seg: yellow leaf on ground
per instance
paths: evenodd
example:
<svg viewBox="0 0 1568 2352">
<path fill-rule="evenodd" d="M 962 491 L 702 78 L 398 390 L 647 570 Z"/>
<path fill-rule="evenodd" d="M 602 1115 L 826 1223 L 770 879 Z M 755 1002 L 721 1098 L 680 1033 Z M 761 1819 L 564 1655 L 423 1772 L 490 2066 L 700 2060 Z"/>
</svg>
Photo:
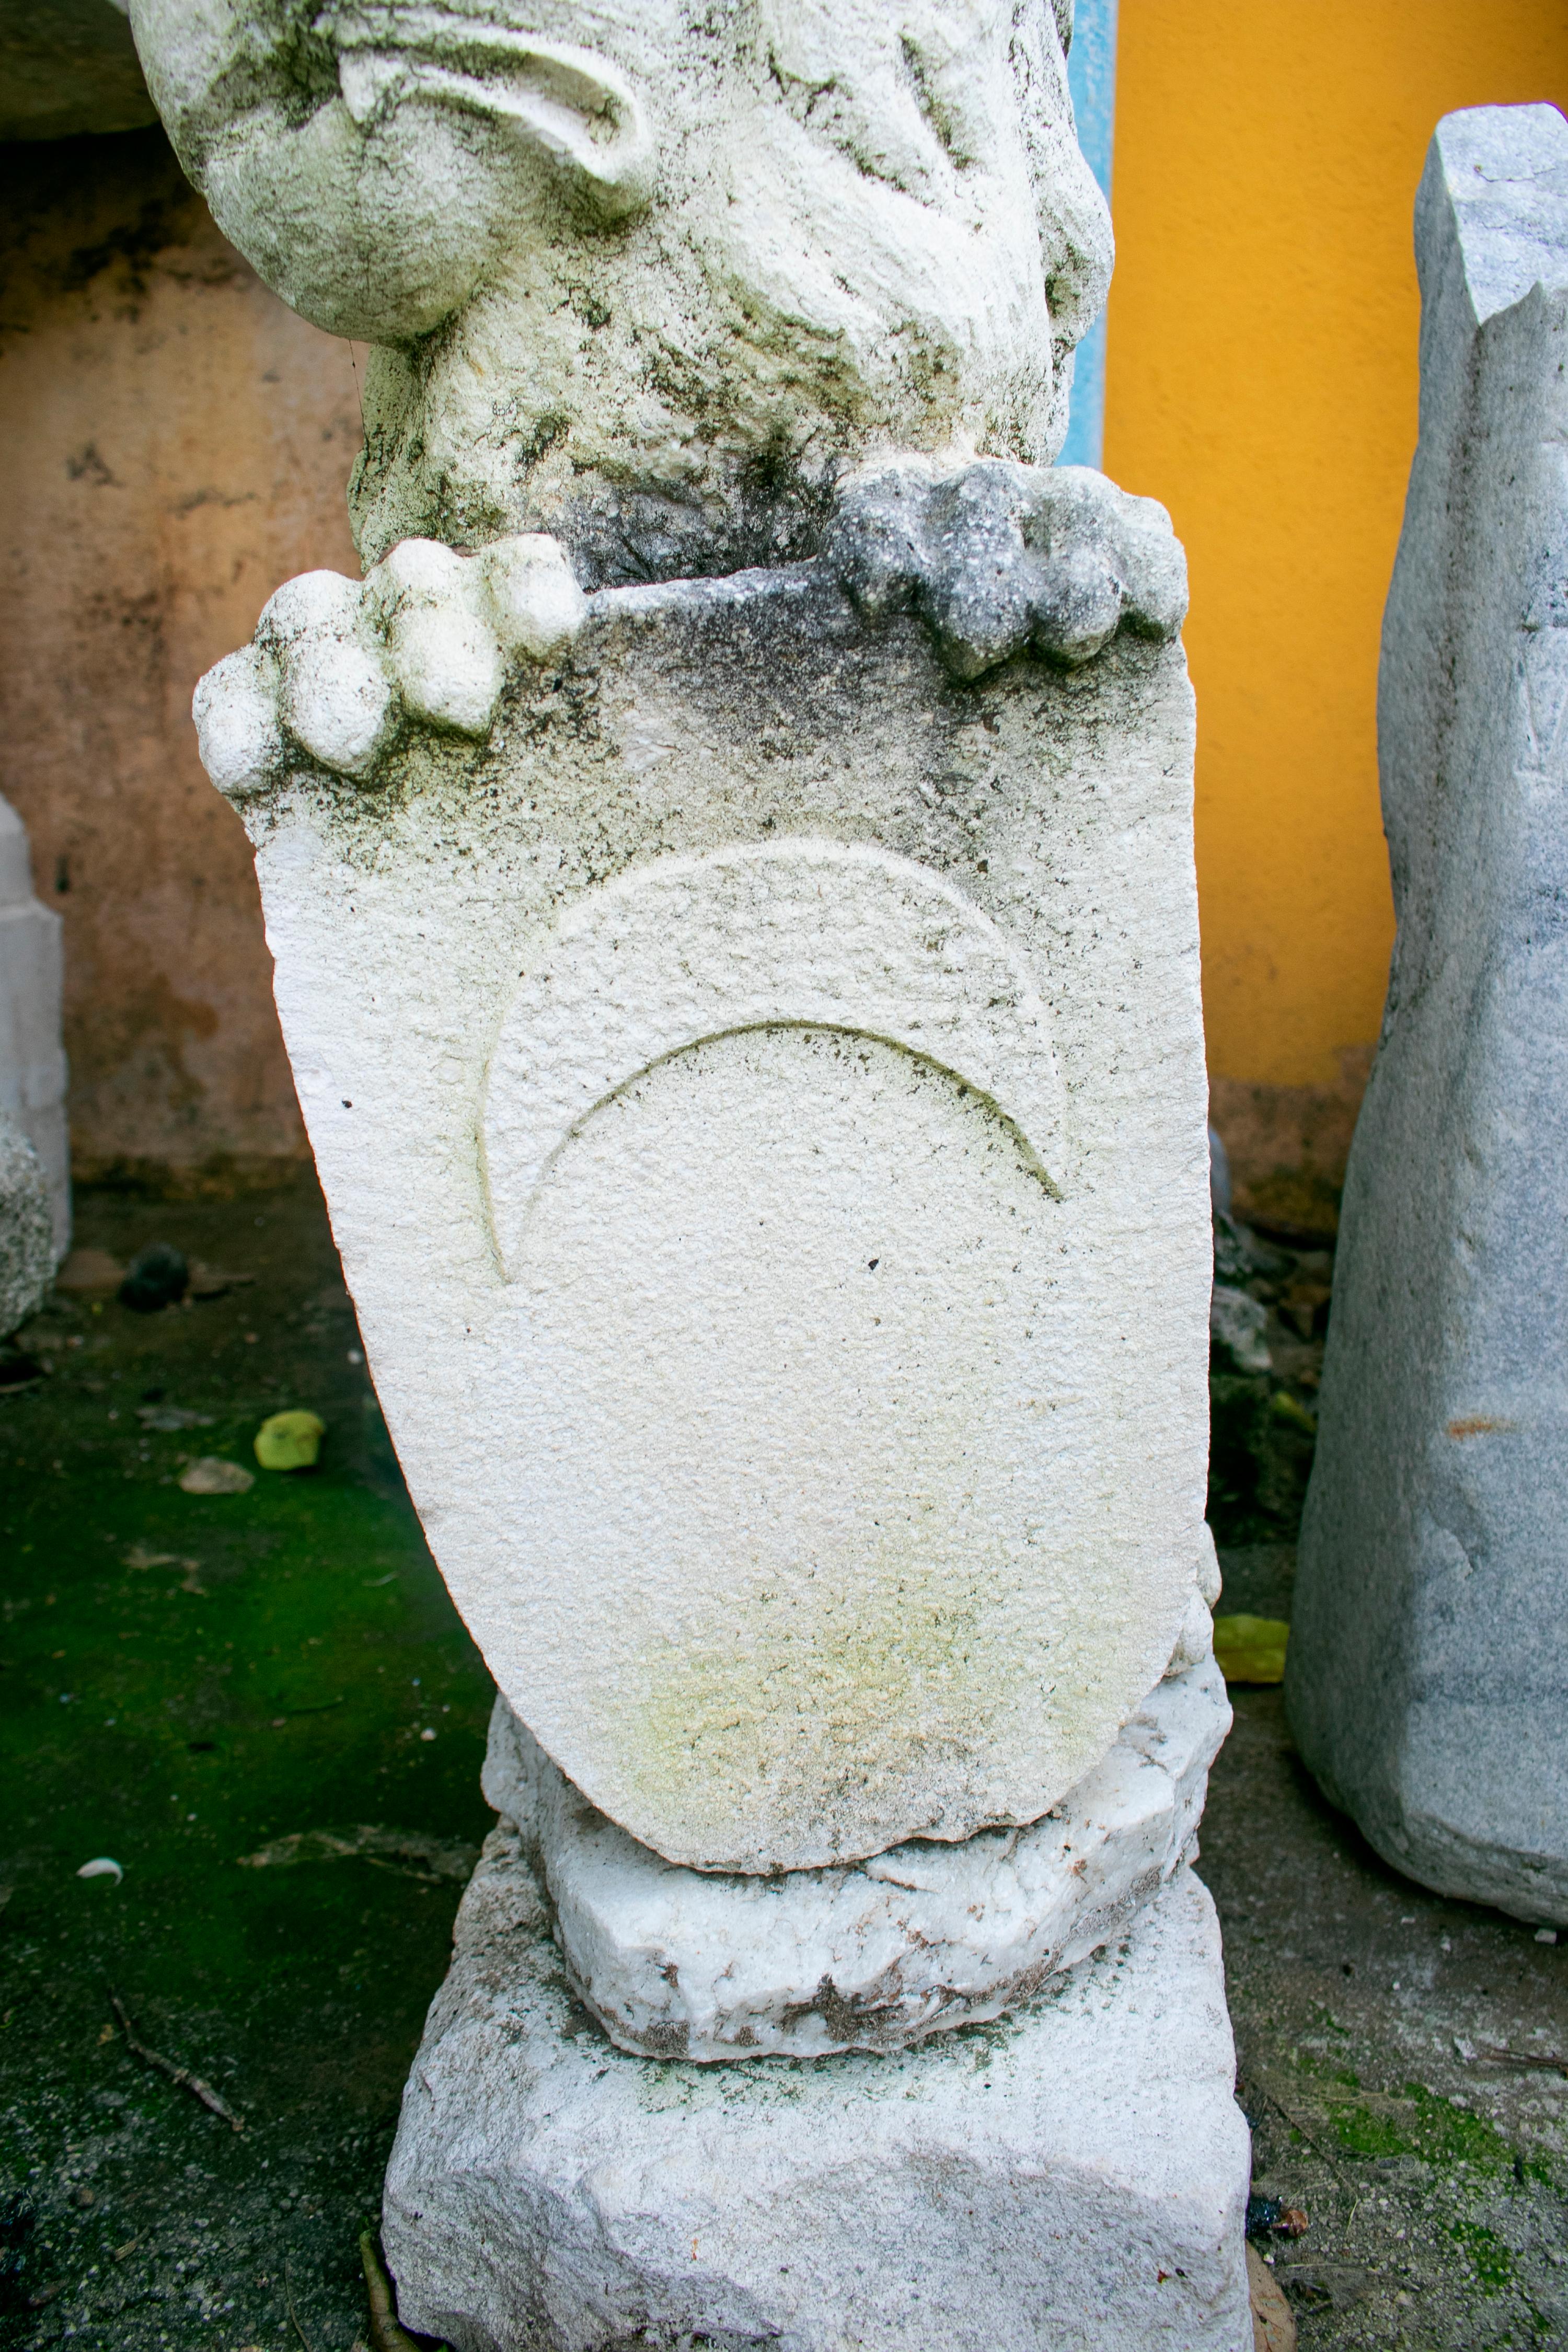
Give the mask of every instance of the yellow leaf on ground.
<svg viewBox="0 0 1568 2352">
<path fill-rule="evenodd" d="M 262 1424 L 254 1440 L 254 1453 L 260 1466 L 270 1471 L 292 1471 L 313 1466 L 318 1459 L 326 1424 L 314 1413 L 304 1410 L 289 1410 L 272 1414 Z"/>
</svg>

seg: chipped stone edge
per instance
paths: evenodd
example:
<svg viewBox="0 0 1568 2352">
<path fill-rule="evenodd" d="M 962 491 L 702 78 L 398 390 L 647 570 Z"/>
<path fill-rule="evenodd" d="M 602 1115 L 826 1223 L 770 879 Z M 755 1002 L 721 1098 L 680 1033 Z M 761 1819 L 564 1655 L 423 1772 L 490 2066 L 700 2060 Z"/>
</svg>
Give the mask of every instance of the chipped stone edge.
<svg viewBox="0 0 1568 2352">
<path fill-rule="evenodd" d="M 1123 1932 L 1194 1850 L 1209 1769 L 1232 1721 L 1223 1677 L 1210 1653 L 1157 1685 L 1102 1760 L 1047 1817 L 1025 1828 L 989 1830 L 954 1846 L 914 1839 L 859 1864 L 760 1875 L 700 1872 L 667 1862 L 598 1811 L 558 1769 L 498 1695 L 483 1778 L 486 1797 L 532 1853 L 552 1904 L 552 1929 L 574 1990 L 617 2045 L 637 2054 L 715 2063 L 764 2056 L 816 2057 L 847 2050 L 886 2051 L 1005 2013 Z"/>
</svg>

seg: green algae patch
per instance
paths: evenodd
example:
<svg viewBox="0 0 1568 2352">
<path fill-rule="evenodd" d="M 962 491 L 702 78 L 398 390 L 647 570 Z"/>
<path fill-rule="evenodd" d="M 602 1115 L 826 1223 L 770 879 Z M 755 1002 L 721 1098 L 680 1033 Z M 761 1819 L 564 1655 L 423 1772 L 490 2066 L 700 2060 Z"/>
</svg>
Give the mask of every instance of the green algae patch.
<svg viewBox="0 0 1568 2352">
<path fill-rule="evenodd" d="M 1492 2295 L 1514 2284 L 1518 2265 L 1512 2252 L 1496 2231 L 1473 2221 L 1457 2220 L 1447 2224 L 1449 2236 L 1466 2251 L 1485 2294 Z"/>
<path fill-rule="evenodd" d="M 0 1851 L 0 2195 L 39 2208 L 31 2258 L 45 2286 L 69 2274 L 72 2295 L 107 2298 L 93 2337 L 137 2352 L 169 2328 L 163 2264 L 202 2245 L 226 2244 L 225 2343 L 282 2342 L 289 2332 L 280 2252 L 291 2247 L 294 2303 L 313 2342 L 348 2342 L 364 2325 L 356 2233 L 379 2205 L 381 2174 L 426 2010 L 446 1970 L 464 1865 L 492 1823 L 478 1786 L 493 1687 L 430 1559 L 382 1424 L 317 1192 L 305 1179 L 294 1192 L 220 1203 L 152 1204 L 85 1193 L 78 1202 L 78 1237 L 126 1259 L 150 1240 L 255 1276 L 241 1294 L 146 1317 L 62 1298 L 28 1327 L 29 1345 L 53 1376 L 0 1401 L 0 1782 L 8 1793 Z M 309 1478 L 257 1475 L 248 1491 L 213 1497 L 180 1489 L 187 1456 L 244 1454 L 270 1405 L 295 1399 L 334 1433 L 324 1465 Z M 240 2135 L 134 2054 L 110 2006 L 115 1992 L 144 2044 L 205 2080 L 246 2123 Z M 90 2160 L 93 2200 L 79 2205 L 68 2183 Z M 123 1874 L 77 1875 L 96 1857 L 113 1858 Z"/>
<path fill-rule="evenodd" d="M 1340 2144 L 1353 2154 L 1370 2158 L 1414 2157 L 1435 2167 L 1449 2168 L 1464 2165 L 1483 2175 L 1497 2176 L 1516 2168 L 1513 2147 L 1483 2117 L 1415 2083 L 1406 2083 L 1400 2096 L 1365 2095 L 1355 2106 L 1338 2106 L 1331 2118 Z M 1523 2159 L 1521 2168 L 1528 2177 L 1550 2185 L 1553 2174 L 1541 2158 Z"/>
<path fill-rule="evenodd" d="M 941 1789 L 962 1777 L 972 1755 L 995 1747 L 999 1691 L 1016 1705 L 1017 1599 L 998 1606 L 993 1582 L 978 1564 L 957 1576 L 913 1560 L 906 1565 L 868 1562 L 862 1579 L 836 1588 L 826 1574 L 781 1597 L 764 1595 L 750 1605 L 743 1636 L 661 1648 L 640 1704 L 626 1709 L 620 1762 L 629 1790 L 652 1808 L 679 1801 L 693 1843 L 721 1853 L 739 1812 L 759 1832 L 758 1844 L 801 1838 L 806 1821 L 820 1832 L 824 1855 L 841 1834 L 857 1853 L 876 1849 L 857 1829 L 868 1820 L 886 1822 L 885 1842 L 945 1830 Z M 1048 1713 L 1056 1751 L 1086 1761 L 1118 1726 L 1100 1670 L 1074 1654 L 1085 1630 L 1070 1622 L 1042 1664 L 1037 1707 Z M 930 1816 L 913 1832 L 906 1823 L 910 1789 L 933 1791 Z M 1051 1581 L 1071 1587 L 1071 1566 L 1056 1566 Z M 1064 1786 L 1081 1766 L 1064 1765 Z M 1020 1727 L 1037 1745 L 1037 1727 Z"/>
<path fill-rule="evenodd" d="M 699 1819 L 703 1785 L 755 1787 L 765 1801 L 786 1804 L 813 1780 L 864 1801 L 874 1778 L 896 1784 L 921 1747 L 922 1723 L 940 1713 L 950 1721 L 980 1701 L 990 1657 L 980 1607 L 971 1591 L 938 1589 L 918 1575 L 869 1575 L 857 1592 L 761 1595 L 750 1609 L 745 1633 L 733 1643 L 671 1647 L 660 1659 L 647 1702 L 637 1713 L 638 1745 L 628 1758 L 634 1784 L 652 1796 L 689 1790 Z M 886 1759 L 890 1732 L 900 1751 L 891 1765 Z"/>
</svg>

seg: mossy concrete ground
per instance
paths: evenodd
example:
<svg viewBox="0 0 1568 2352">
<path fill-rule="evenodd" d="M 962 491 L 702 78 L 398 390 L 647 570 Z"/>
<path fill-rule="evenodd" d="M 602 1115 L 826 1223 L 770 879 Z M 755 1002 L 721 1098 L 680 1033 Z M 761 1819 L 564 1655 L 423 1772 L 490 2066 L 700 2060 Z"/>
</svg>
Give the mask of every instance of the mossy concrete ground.
<svg viewBox="0 0 1568 2352">
<path fill-rule="evenodd" d="M 1568 2346 L 1568 1946 L 1542 1945 L 1528 1924 L 1428 1893 L 1395 1874 L 1321 1799 L 1290 1745 L 1279 1689 L 1233 1691 L 1237 1721 L 1213 1775 L 1199 1867 L 1220 1908 L 1242 2104 L 1254 2129 L 1254 2190 L 1310 2216 L 1304 2238 L 1265 2241 L 1295 2313 L 1304 2352 L 1490 2352 L 1491 2347 Z"/>
<path fill-rule="evenodd" d="M 431 1561 L 381 1423 L 317 1189 L 307 1174 L 292 1191 L 228 1203 L 156 1205 L 95 1194 L 79 1200 L 77 1240 L 125 1257 L 155 1238 L 255 1281 L 220 1298 L 139 1318 L 116 1303 L 51 1305 L 24 1337 L 50 1376 L 0 1398 L 0 1542 L 4 1547 L 0 1764 L 0 2346 L 300 2347 L 342 2352 L 366 2323 L 355 2236 L 374 2218 L 404 2079 L 446 1959 L 462 1875 L 491 1819 L 478 1788 L 491 1685 Z M 286 1405 L 312 1408 L 328 1425 L 319 1470 L 296 1475 L 260 1472 L 250 1449 L 261 1419 Z M 364 1826 L 418 1836 L 406 1850 L 246 1866 L 241 1859 L 291 1833 Z M 131 2053 L 110 2005 L 116 1992 L 147 2045 L 204 2077 L 246 2123 L 240 2134 Z M 243 1496 L 187 1496 L 176 1483 L 182 1455 L 225 1454 L 257 1472 Z M 210 1414 L 210 1425 L 167 1432 L 143 1426 L 137 1411 Z M 124 1879 L 76 1874 L 94 1856 L 120 1862 Z"/>
<path fill-rule="evenodd" d="M 491 1686 L 425 1548 L 377 1412 L 318 1192 L 307 1174 L 292 1191 L 226 1202 L 161 1205 L 100 1193 L 78 1201 L 78 1240 L 124 1258 L 156 1238 L 254 1282 L 222 1297 L 140 1318 L 112 1302 L 53 1304 L 25 1336 L 49 1375 L 0 1397 L 0 2348 L 75 2344 L 122 2352 L 345 2352 L 367 2328 L 355 2237 L 374 2216 L 403 2083 L 445 1962 L 461 1874 L 490 1821 L 478 1784 Z M 1237 1729 L 1216 1765 L 1200 1866 L 1218 1901 L 1259 2190 L 1310 2214 L 1306 2237 L 1270 2242 L 1308 2352 L 1412 2352 L 1568 2344 L 1568 1948 L 1539 1945 L 1528 1926 L 1427 1895 L 1396 1877 L 1321 1801 L 1290 1749 L 1277 1690 L 1236 1691 Z M 1291 1517 L 1310 1460 L 1300 1420 L 1268 1410 L 1216 1510 L 1233 1609 L 1289 1614 Z M 298 1405 L 328 1424 L 317 1471 L 266 1474 L 243 1496 L 189 1496 L 176 1483 L 183 1455 L 219 1454 L 255 1468 L 250 1442 L 268 1413 Z M 202 2076 L 245 2122 L 241 2134 L 133 2054 L 114 2018 L 112 1990 L 147 2045 Z M 1289 1392 L 1310 1404 L 1316 1359 L 1272 1334 Z M 138 1412 L 207 1414 L 206 1427 L 149 1428 Z M 118 1860 L 124 1879 L 76 1875 L 96 1856 Z"/>
</svg>

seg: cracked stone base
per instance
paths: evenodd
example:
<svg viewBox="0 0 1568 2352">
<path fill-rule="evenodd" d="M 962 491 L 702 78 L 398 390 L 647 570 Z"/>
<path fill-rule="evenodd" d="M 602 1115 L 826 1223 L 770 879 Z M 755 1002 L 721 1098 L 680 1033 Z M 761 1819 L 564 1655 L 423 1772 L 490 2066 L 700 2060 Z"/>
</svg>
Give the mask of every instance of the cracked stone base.
<svg viewBox="0 0 1568 2352">
<path fill-rule="evenodd" d="M 713 2066 L 652 2061 L 619 2052 L 569 1994 L 535 1878 L 511 1835 L 493 1833 L 458 1916 L 455 1956 L 412 2072 L 387 2180 L 383 2231 L 405 2324 L 444 2338 L 459 2352 L 604 2352 L 612 2346 L 768 2345 L 806 2352 L 1247 2352 L 1253 2342 L 1242 2252 L 1249 2136 L 1237 2105 L 1216 1919 L 1207 1893 L 1184 1866 L 1121 1943 L 1011 2017 L 895 2053 Z"/>
<path fill-rule="evenodd" d="M 483 1780 L 486 1796 L 536 1854 L 572 1986 L 620 2047 L 649 2056 L 722 2062 L 765 2055 L 810 2058 L 846 2049 L 882 2051 L 1016 2009 L 1054 1977 L 1115 1940 L 1189 1853 L 1204 1802 L 1209 1769 L 1232 1720 L 1223 1677 L 1212 1655 L 1160 1683 L 1128 1720 L 1109 1753 L 1044 1820 L 1024 1828 L 985 1831 L 962 1843 L 907 1842 L 857 1866 L 759 1876 L 700 1873 L 670 1864 L 600 1814 L 551 1761 L 498 1694 Z M 1204 1637 L 1211 1621 L 1197 1599 Z"/>
</svg>

